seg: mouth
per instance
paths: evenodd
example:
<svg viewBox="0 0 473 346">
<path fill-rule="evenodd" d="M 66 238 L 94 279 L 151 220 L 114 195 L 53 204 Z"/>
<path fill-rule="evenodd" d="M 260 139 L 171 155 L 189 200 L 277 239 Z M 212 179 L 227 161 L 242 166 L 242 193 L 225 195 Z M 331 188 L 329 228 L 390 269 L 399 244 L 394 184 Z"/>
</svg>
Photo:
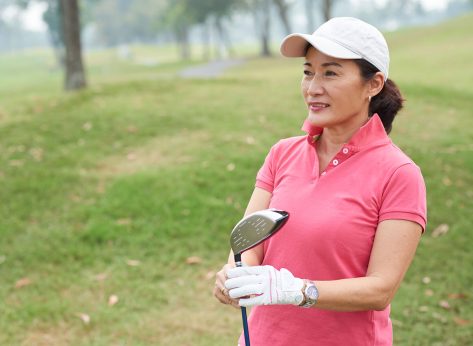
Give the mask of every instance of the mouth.
<svg viewBox="0 0 473 346">
<path fill-rule="evenodd" d="M 315 112 L 320 111 L 324 109 L 329 107 L 330 105 L 326 103 L 318 102 L 309 102 L 308 104 L 309 110 Z"/>
</svg>

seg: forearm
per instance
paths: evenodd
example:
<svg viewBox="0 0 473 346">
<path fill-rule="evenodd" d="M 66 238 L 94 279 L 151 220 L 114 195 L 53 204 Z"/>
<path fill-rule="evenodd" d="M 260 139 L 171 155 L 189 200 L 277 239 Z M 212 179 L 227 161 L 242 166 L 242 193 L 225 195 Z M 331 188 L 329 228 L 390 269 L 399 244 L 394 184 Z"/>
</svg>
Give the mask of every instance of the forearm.
<svg viewBox="0 0 473 346">
<path fill-rule="evenodd" d="M 262 245 L 260 245 L 256 247 L 246 251 L 242 253 L 242 261 L 245 265 L 252 266 L 257 266 L 261 264 L 262 260 L 263 253 L 262 252 Z M 228 264 L 235 265 L 234 258 L 234 254 L 232 250 L 231 249 L 228 258 Z"/>
<path fill-rule="evenodd" d="M 397 287 L 391 287 L 380 278 L 374 277 L 365 277 L 345 279 L 329 281 L 314 281 L 319 293 L 319 297 L 316 304 L 312 307 L 316 308 L 339 311 L 354 311 L 377 310 L 381 310 L 385 309 L 393 297 Z"/>
<path fill-rule="evenodd" d="M 365 277 L 351 278 L 328 281 L 318 281 L 316 277 L 310 278 L 304 277 L 298 278 L 293 276 L 288 270 L 283 268 L 279 270 L 270 265 L 253 267 L 233 268 L 227 272 L 228 280 L 224 283 L 232 298 L 238 298 L 240 306 L 287 304 L 310 306 L 327 310 L 348 311 L 384 310 L 390 303 L 400 285 L 413 257 L 421 235 L 421 226 L 413 222 L 401 220 L 385 220 L 378 227 L 367 270 Z M 302 279 L 313 280 L 315 287 Z"/>
</svg>

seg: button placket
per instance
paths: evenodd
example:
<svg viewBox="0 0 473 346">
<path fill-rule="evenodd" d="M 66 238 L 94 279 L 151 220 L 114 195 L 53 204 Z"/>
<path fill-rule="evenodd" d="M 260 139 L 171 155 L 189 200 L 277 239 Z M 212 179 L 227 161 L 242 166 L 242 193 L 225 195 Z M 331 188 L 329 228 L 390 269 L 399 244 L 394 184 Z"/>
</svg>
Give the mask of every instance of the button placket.
<svg viewBox="0 0 473 346">
<path fill-rule="evenodd" d="M 356 149 L 352 147 L 348 146 L 344 146 L 330 162 L 326 169 L 321 174 L 320 172 L 320 177 L 324 176 L 331 170 L 338 166 L 356 153 Z"/>
</svg>

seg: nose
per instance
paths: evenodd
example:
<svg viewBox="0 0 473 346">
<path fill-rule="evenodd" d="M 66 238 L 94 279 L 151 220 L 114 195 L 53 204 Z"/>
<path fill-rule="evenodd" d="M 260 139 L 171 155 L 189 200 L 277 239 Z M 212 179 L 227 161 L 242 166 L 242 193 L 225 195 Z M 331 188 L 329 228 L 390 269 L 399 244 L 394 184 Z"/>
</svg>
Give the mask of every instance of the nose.
<svg viewBox="0 0 473 346">
<path fill-rule="evenodd" d="M 324 90 L 321 82 L 317 76 L 314 76 L 309 82 L 307 91 L 309 95 L 313 96 L 315 95 L 319 95 L 323 94 Z"/>
</svg>

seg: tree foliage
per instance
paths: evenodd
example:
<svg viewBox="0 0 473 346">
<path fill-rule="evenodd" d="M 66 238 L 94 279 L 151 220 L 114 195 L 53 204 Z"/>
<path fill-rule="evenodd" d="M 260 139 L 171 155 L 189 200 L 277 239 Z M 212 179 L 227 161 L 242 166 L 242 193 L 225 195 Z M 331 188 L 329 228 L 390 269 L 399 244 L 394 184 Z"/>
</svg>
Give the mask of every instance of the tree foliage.
<svg viewBox="0 0 473 346">
<path fill-rule="evenodd" d="M 229 51 L 231 47 L 223 22 L 224 18 L 229 18 L 234 10 L 243 7 L 245 2 L 242 0 L 202 0 L 198 1 L 192 0 L 176 0 L 168 2 L 167 6 L 161 15 L 162 21 L 167 29 L 174 33 L 175 38 L 179 44 L 182 58 L 186 59 L 190 58 L 189 30 L 196 25 L 200 25 L 205 26 L 211 20 L 219 36 L 220 43 L 226 46 Z M 204 46 L 209 42 L 204 38 Z"/>
<path fill-rule="evenodd" d="M 160 15 L 167 1 L 162 0 L 142 0 L 138 1 L 120 0 L 100 0 L 91 11 L 90 16 L 94 22 L 94 26 L 99 42 L 106 46 L 110 46 L 139 41 L 149 42 L 155 40 L 160 27 L 159 22 Z"/>
</svg>

